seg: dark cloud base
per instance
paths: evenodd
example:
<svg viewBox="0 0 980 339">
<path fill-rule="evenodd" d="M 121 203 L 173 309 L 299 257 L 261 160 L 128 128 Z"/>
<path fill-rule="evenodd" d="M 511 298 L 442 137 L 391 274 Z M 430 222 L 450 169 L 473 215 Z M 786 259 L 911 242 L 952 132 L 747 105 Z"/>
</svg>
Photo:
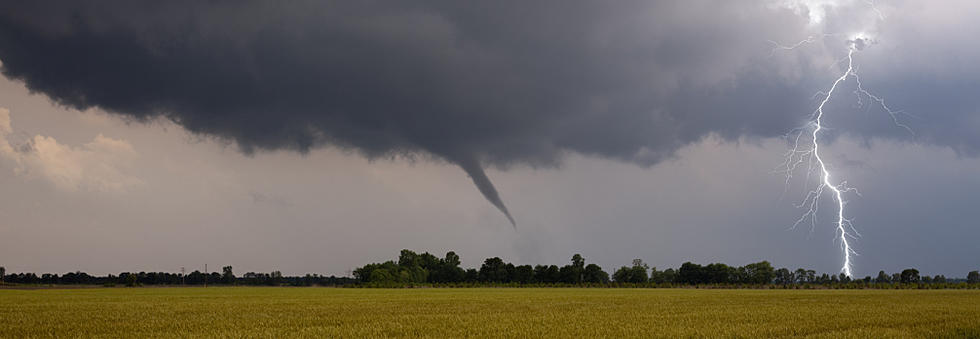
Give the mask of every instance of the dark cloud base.
<svg viewBox="0 0 980 339">
<path fill-rule="evenodd" d="M 726 138 L 779 136 L 800 124 L 811 108 L 812 81 L 789 81 L 771 71 L 766 40 L 802 36 L 807 21 L 793 13 L 752 1 L 629 1 L 616 3 L 563 1 L 467 3 L 444 1 L 417 3 L 373 1 L 295 1 L 285 2 L 165 1 L 10 1 L 0 4 L 0 59 L 4 76 L 23 81 L 31 91 L 43 93 L 59 104 L 80 109 L 96 107 L 139 121 L 165 117 L 196 133 L 233 141 L 245 152 L 283 149 L 304 152 L 327 145 L 358 151 L 366 157 L 427 154 L 461 166 L 488 200 L 516 224 L 484 170 L 485 166 L 555 166 L 566 151 L 649 165 L 671 156 L 675 150 L 713 133 Z"/>
</svg>

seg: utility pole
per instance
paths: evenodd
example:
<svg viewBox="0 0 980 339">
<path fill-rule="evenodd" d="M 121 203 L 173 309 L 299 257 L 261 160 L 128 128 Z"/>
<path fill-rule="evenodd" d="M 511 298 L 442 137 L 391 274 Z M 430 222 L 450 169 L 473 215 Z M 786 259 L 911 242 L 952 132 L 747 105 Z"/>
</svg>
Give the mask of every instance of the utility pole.
<svg viewBox="0 0 980 339">
<path fill-rule="evenodd" d="M 204 286 L 206 289 L 207 285 L 208 271 L 207 264 L 205 264 L 205 269 L 204 282 Z"/>
<path fill-rule="evenodd" d="M 181 269 L 181 284 L 182 286 L 185 285 L 185 278 L 186 274 L 185 271 L 185 267 L 182 266 Z"/>
</svg>

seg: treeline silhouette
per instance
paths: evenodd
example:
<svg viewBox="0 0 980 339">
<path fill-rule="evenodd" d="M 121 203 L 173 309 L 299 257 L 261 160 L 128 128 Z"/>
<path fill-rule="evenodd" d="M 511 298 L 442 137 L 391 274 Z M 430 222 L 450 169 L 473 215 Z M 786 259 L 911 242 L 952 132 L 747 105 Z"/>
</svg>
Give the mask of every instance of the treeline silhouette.
<svg viewBox="0 0 980 339">
<path fill-rule="evenodd" d="M 715 286 L 764 286 L 777 287 L 781 286 L 806 287 L 825 286 L 839 288 L 899 288 L 903 287 L 954 288 L 980 288 L 980 272 L 974 271 L 968 273 L 967 279 L 947 279 L 944 275 L 922 276 L 917 269 L 910 268 L 898 273 L 888 274 L 881 270 L 875 278 L 852 279 L 844 274 L 817 274 L 814 270 L 802 269 L 791 270 L 784 268 L 775 269 L 767 260 L 736 267 L 720 263 L 703 265 L 687 262 L 676 269 L 672 268 L 661 270 L 649 266 L 639 259 L 634 259 L 630 266 L 623 266 L 615 270 L 611 276 L 596 264 L 585 264 L 585 259 L 579 254 L 573 254 L 570 264 L 560 267 L 556 265 L 516 265 L 504 262 L 500 257 L 487 258 L 479 268 L 461 268 L 458 254 L 450 251 L 442 259 L 426 252 L 420 254 L 406 249 L 401 251 L 397 261 L 368 264 L 353 271 L 354 277 L 362 286 L 386 287 L 423 285 L 440 286 L 567 286 L 650 287 Z"/>
<path fill-rule="evenodd" d="M 355 283 L 354 279 L 347 277 L 326 276 L 315 274 L 309 274 L 302 276 L 284 276 L 278 271 L 267 273 L 261 273 L 249 272 L 240 277 L 235 276 L 231 266 L 224 266 L 222 273 L 214 272 L 206 274 L 196 270 L 188 274 L 160 272 L 124 272 L 117 275 L 95 276 L 82 272 L 72 272 L 61 275 L 45 273 L 40 276 L 34 273 L 20 273 L 5 275 L 4 267 L 0 267 L 0 282 L 11 284 L 52 285 L 97 285 L 110 286 L 177 285 L 236 285 L 259 286 L 338 286 Z"/>
<path fill-rule="evenodd" d="M 843 274 L 818 274 L 813 270 L 801 268 L 794 270 L 783 268 L 775 269 L 767 260 L 737 267 L 719 263 L 704 265 L 687 262 L 676 269 L 672 268 L 661 270 L 651 267 L 639 259 L 634 259 L 630 265 L 618 268 L 611 275 L 595 264 L 588 264 L 580 254 L 574 254 L 568 265 L 516 265 L 506 262 L 499 257 L 487 258 L 479 268 L 462 268 L 459 256 L 450 250 L 442 259 L 426 252 L 420 254 L 406 249 L 401 251 L 397 260 L 368 264 L 353 270 L 353 278 L 309 274 L 302 276 L 284 276 L 278 271 L 267 273 L 248 272 L 240 277 L 235 275 L 231 266 L 224 266 L 221 272 L 203 273 L 197 270 L 187 274 L 157 272 L 121 273 L 117 275 L 94 276 L 81 272 L 72 272 L 61 275 L 25 273 L 7 274 L 4 268 L 0 266 L 0 284 L 15 284 L 135 286 L 148 285 L 209 285 L 392 287 L 431 286 L 575 286 L 602 287 L 727 287 L 812 288 L 818 287 L 841 288 L 980 288 L 980 271 L 968 272 L 966 279 L 948 279 L 942 275 L 932 276 L 922 275 L 913 267 L 891 275 L 881 270 L 874 278 L 853 279 Z"/>
</svg>

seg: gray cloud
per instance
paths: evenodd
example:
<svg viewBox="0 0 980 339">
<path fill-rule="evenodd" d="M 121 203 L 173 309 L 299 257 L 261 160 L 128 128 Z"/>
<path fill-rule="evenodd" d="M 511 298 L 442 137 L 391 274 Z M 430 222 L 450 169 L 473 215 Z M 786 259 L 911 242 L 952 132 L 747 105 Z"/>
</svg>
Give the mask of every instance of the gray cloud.
<svg viewBox="0 0 980 339">
<path fill-rule="evenodd" d="M 354 150 L 367 157 L 422 156 L 450 162 L 464 169 L 486 198 L 514 222 L 483 169 L 487 166 L 555 166 L 570 152 L 650 165 L 672 156 L 677 149 L 713 134 L 726 138 L 778 136 L 801 124 L 813 105 L 809 98 L 831 76 L 819 61 L 842 47 L 842 42 L 827 38 L 812 57 L 790 52 L 770 58 L 767 40 L 795 41 L 813 32 L 811 20 L 789 8 L 753 1 L 685 1 L 569 2 L 565 1 L 468 3 L 449 1 L 414 3 L 373 1 L 345 2 L 247 2 L 37 1 L 0 4 L 0 58 L 3 74 L 63 105 L 81 109 L 96 107 L 140 121 L 164 117 L 195 133 L 233 141 L 245 152 L 284 149 L 305 152 L 324 145 Z M 974 97 L 932 92 L 952 107 L 918 129 L 921 139 L 970 151 L 980 145 L 975 124 L 950 128 L 947 123 L 964 122 L 977 108 Z M 872 119 L 847 118 L 848 132 L 901 137 L 901 133 Z M 851 28 L 855 21 L 831 7 L 821 25 L 826 29 Z M 900 97 L 929 85 L 927 81 L 883 87 L 883 94 Z M 898 107 L 921 108 L 914 103 L 900 100 Z M 841 104 L 840 110 L 856 111 L 853 105 Z M 924 41 L 934 35 L 915 32 Z M 872 73 L 891 74 L 886 70 L 871 68 Z M 912 67 L 907 77 L 925 69 Z"/>
</svg>

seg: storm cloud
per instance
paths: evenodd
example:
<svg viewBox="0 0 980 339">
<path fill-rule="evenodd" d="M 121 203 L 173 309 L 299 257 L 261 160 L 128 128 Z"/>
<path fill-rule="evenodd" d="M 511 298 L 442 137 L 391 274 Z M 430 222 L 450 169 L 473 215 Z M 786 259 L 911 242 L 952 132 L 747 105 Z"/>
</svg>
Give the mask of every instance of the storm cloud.
<svg viewBox="0 0 980 339">
<path fill-rule="evenodd" d="M 807 47 L 812 54 L 788 53 L 773 56 L 768 41 L 796 42 L 818 31 L 863 29 L 864 21 L 838 13 L 854 7 L 822 6 L 817 23 L 811 7 L 756 1 L 591 1 L 489 2 L 301 1 L 279 2 L 249 1 L 6 1 L 0 5 L 0 60 L 3 74 L 65 106 L 80 109 L 96 107 L 138 121 L 166 118 L 197 134 L 233 141 L 244 152 L 285 149 L 306 152 L 322 146 L 355 151 L 369 158 L 408 156 L 454 163 L 467 172 L 484 197 L 514 221 L 483 169 L 488 166 L 506 169 L 511 166 L 554 167 L 569 152 L 647 165 L 669 158 L 679 149 L 713 134 L 725 139 L 779 136 L 804 123 L 814 104 L 810 97 L 835 73 L 827 70 L 844 46 L 844 39 L 825 39 Z M 980 72 L 948 55 L 976 56 L 975 50 L 914 49 L 950 32 L 902 29 L 902 23 L 928 19 L 929 8 L 914 16 L 896 14 L 874 28 L 882 43 L 861 53 L 884 61 L 862 66 L 870 74 L 864 84 L 892 100 L 891 105 L 917 114 L 926 122 L 912 123 L 917 139 L 974 154 L 980 143 L 976 96 L 962 95 Z M 866 136 L 907 137 L 883 115 L 852 115 L 833 124 L 834 130 Z M 863 111 L 851 100 L 834 106 L 843 112 Z M 942 72 L 960 66 L 960 77 L 940 77 Z M 968 17 L 948 25 L 968 25 Z"/>
</svg>

